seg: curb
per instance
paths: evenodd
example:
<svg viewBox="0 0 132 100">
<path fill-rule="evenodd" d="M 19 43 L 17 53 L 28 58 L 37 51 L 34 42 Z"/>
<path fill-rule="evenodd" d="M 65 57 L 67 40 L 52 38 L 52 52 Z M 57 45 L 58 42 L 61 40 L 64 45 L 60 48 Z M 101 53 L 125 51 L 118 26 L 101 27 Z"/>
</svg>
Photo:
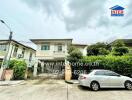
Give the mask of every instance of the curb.
<svg viewBox="0 0 132 100">
<path fill-rule="evenodd" d="M 24 83 L 24 80 L 20 81 L 7 81 L 9 82 L 4 81 L 0 81 L 0 86 L 9 86 L 20 85 Z M 13 82 L 14 82 L 14 83 L 13 84 Z M 16 82 L 16 83 L 15 84 L 15 82 Z"/>
<path fill-rule="evenodd" d="M 64 81 L 69 84 L 75 84 L 73 82 L 66 80 Z"/>
<path fill-rule="evenodd" d="M 79 82 L 78 81 L 70 80 L 65 80 L 66 83 L 71 84 L 78 84 Z"/>
</svg>

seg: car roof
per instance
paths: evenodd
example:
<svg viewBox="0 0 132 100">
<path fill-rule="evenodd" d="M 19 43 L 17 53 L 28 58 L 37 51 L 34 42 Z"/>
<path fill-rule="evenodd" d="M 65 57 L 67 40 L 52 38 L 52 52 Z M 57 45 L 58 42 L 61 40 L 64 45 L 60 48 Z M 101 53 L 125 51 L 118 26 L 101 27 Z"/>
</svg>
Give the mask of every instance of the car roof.
<svg viewBox="0 0 132 100">
<path fill-rule="evenodd" d="M 95 69 L 92 71 L 109 71 L 111 70 L 99 69 Z"/>
</svg>

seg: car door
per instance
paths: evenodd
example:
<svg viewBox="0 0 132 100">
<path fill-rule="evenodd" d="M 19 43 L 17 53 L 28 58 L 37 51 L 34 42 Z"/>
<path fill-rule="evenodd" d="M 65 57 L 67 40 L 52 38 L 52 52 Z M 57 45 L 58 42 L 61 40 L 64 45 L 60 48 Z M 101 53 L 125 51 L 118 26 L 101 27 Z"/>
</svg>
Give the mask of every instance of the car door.
<svg viewBox="0 0 132 100">
<path fill-rule="evenodd" d="M 111 83 L 113 87 L 118 87 L 122 86 L 122 78 L 119 76 L 111 76 Z"/>
<path fill-rule="evenodd" d="M 110 79 L 108 75 L 107 77 L 105 74 L 105 71 L 96 71 L 95 76 L 95 81 L 96 79 L 99 83 L 101 87 L 108 87 L 109 83 L 110 83 Z"/>
<path fill-rule="evenodd" d="M 109 87 L 109 82 L 110 84 L 111 80 L 109 76 L 102 75 L 101 77 L 100 75 L 100 83 L 102 87 Z"/>
<path fill-rule="evenodd" d="M 109 81 L 108 86 L 113 87 L 120 87 L 122 84 L 122 79 L 119 74 L 116 73 L 112 71 L 108 71 L 105 73 L 108 78 L 109 76 Z"/>
</svg>

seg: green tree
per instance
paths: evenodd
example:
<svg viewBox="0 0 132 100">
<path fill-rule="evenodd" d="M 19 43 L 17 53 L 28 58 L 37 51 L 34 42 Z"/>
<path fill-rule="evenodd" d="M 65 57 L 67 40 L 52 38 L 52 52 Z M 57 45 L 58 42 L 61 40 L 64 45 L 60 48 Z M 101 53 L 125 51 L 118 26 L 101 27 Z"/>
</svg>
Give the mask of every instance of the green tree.
<svg viewBox="0 0 132 100">
<path fill-rule="evenodd" d="M 123 41 L 122 40 L 119 40 L 115 41 L 113 44 L 112 42 L 112 46 L 117 48 L 120 47 L 124 47 L 125 45 Z"/>
<path fill-rule="evenodd" d="M 98 43 L 88 46 L 87 50 L 87 54 L 88 56 L 95 55 L 95 56 L 100 55 L 105 55 L 109 54 L 110 50 L 111 50 L 111 46 L 109 44 L 105 43 L 98 42 Z"/>
<path fill-rule="evenodd" d="M 121 56 L 125 54 L 129 53 L 129 49 L 125 46 L 124 42 L 120 40 L 117 41 L 116 41 L 112 44 L 113 48 L 112 50 L 112 54 L 116 56 Z"/>
<path fill-rule="evenodd" d="M 72 62 L 76 62 L 83 58 L 82 52 L 77 48 L 73 47 L 75 46 L 71 46 L 68 48 L 68 52 L 69 56 L 67 58 L 68 61 Z"/>
<path fill-rule="evenodd" d="M 100 48 L 99 51 L 99 55 L 107 55 L 111 52 L 110 51 L 104 48 Z"/>
</svg>

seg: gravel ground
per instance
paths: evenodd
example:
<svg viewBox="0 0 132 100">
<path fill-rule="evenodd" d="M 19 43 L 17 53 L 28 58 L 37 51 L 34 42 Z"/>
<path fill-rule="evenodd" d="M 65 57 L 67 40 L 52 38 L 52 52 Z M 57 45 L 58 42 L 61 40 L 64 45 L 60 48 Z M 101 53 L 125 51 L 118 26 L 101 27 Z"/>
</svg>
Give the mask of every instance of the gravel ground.
<svg viewBox="0 0 132 100">
<path fill-rule="evenodd" d="M 63 81 L 65 80 L 48 80 L 40 79 L 38 80 L 31 80 L 25 81 L 25 83 L 20 85 L 10 86 L 0 86 L 0 100 L 107 100 L 132 100 L 132 91 L 130 91 L 123 89 L 104 89 L 97 92 L 92 91 L 88 88 L 79 86 L 78 84 L 68 84 Z"/>
</svg>

